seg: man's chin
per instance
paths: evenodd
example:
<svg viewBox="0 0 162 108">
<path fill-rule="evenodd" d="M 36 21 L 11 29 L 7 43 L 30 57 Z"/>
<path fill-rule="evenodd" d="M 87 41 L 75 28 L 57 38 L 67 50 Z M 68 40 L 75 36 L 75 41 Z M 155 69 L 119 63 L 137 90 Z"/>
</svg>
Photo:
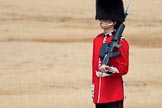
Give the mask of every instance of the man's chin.
<svg viewBox="0 0 162 108">
<path fill-rule="evenodd" d="M 112 26 L 101 26 L 102 29 L 108 29 Z"/>
</svg>

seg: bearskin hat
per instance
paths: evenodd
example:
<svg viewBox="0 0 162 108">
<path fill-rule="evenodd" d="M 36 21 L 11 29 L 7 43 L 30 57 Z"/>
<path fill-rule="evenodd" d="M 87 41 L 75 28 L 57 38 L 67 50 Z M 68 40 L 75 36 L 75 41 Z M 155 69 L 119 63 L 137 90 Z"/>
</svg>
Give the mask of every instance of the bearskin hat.
<svg viewBox="0 0 162 108">
<path fill-rule="evenodd" d="M 109 20 L 116 21 L 120 23 L 122 23 L 124 21 L 125 17 L 124 10 L 123 1 L 121 0 L 96 0 L 96 14 L 95 19 L 98 20 Z"/>
</svg>

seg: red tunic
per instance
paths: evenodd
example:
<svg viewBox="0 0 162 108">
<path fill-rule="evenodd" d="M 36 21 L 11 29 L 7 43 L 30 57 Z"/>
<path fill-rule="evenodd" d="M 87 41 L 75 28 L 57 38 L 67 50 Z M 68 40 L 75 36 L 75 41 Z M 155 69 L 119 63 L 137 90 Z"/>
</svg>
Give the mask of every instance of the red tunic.
<svg viewBox="0 0 162 108">
<path fill-rule="evenodd" d="M 94 97 L 93 99 L 94 103 L 106 103 L 113 102 L 121 100 L 123 100 L 125 96 L 124 95 L 124 88 L 123 83 L 124 83 L 122 79 L 122 75 L 123 75 L 127 74 L 128 70 L 129 60 L 129 46 L 126 40 L 120 40 L 120 42 L 119 43 L 123 46 L 118 49 L 121 53 L 121 55 L 110 59 L 108 66 L 112 66 L 117 68 L 119 71 L 119 73 L 112 74 L 111 76 L 105 77 L 97 77 L 96 75 L 96 71 L 98 71 L 99 59 L 99 55 L 100 49 L 105 35 L 101 34 L 94 38 L 93 42 L 93 46 L 92 71 L 92 82 L 94 85 Z M 108 37 L 107 38 L 106 42 L 111 42 L 112 36 Z"/>
</svg>

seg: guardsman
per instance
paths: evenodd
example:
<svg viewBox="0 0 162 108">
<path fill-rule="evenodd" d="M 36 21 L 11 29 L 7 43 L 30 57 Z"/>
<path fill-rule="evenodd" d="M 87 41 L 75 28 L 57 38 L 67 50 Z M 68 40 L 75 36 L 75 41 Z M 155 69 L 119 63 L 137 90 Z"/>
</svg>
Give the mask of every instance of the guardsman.
<svg viewBox="0 0 162 108">
<path fill-rule="evenodd" d="M 119 42 L 119 43 L 123 46 L 114 50 L 119 51 L 120 51 L 121 55 L 111 58 L 108 64 L 106 65 L 101 65 L 102 60 L 99 56 L 100 52 L 100 49 L 103 43 L 110 43 L 113 36 L 116 31 L 116 30 L 120 24 L 124 22 L 125 17 L 124 10 L 123 1 L 121 0 L 96 0 L 96 20 L 99 20 L 100 24 L 100 26 L 103 30 L 103 33 L 101 33 L 94 38 L 93 43 L 92 67 L 92 87 L 91 85 L 93 101 L 95 104 L 96 108 L 123 108 L 123 104 L 125 97 L 125 92 L 124 87 L 125 89 L 124 82 L 122 76 L 126 74 L 127 74 L 128 70 L 129 62 L 129 47 L 128 43 L 123 36 Z"/>
</svg>

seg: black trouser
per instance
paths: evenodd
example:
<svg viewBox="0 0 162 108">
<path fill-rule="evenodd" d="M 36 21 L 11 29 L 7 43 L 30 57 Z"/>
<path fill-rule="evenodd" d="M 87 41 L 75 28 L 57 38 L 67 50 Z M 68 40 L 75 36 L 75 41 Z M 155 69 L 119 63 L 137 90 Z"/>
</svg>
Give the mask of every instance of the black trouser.
<svg viewBox="0 0 162 108">
<path fill-rule="evenodd" d="M 110 103 L 96 104 L 96 108 L 123 108 L 123 101 L 124 100 L 120 101 Z"/>
</svg>

